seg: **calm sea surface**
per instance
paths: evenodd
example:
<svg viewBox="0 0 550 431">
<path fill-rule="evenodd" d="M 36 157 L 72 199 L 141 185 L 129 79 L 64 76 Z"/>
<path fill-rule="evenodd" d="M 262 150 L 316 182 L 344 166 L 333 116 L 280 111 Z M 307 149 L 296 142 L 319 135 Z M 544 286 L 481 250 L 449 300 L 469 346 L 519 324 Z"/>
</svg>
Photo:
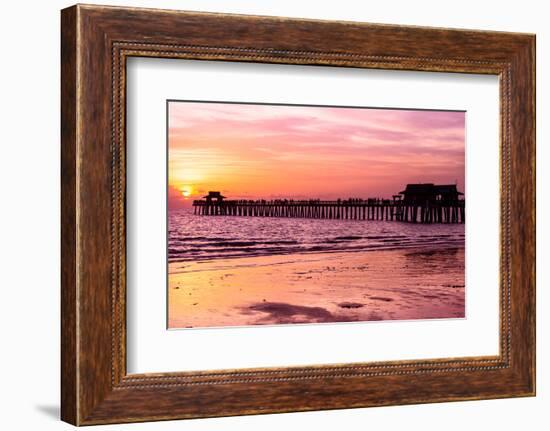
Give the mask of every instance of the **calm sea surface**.
<svg viewBox="0 0 550 431">
<path fill-rule="evenodd" d="M 415 248 L 427 246 L 441 248 L 464 247 L 465 229 L 464 224 L 415 224 L 390 221 L 346 220 L 253 217 L 207 216 L 193 215 L 191 209 L 169 210 L 168 257 L 171 262 L 224 259 L 228 258 L 306 253 L 357 251 L 381 249 L 385 250 Z"/>
</svg>

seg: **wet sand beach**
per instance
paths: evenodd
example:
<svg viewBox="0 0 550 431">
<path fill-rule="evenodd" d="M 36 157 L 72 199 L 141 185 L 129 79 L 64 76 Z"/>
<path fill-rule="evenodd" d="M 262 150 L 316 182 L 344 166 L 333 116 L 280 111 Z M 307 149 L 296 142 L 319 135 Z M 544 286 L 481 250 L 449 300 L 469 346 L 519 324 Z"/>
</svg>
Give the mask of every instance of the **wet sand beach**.
<svg viewBox="0 0 550 431">
<path fill-rule="evenodd" d="M 446 318 L 463 318 L 465 313 L 464 246 L 427 245 L 419 248 L 344 252 L 291 254 L 176 262 L 169 263 L 168 298 L 168 325 L 170 329 L 183 328 L 261 325 L 301 323 L 317 323 Z"/>
</svg>

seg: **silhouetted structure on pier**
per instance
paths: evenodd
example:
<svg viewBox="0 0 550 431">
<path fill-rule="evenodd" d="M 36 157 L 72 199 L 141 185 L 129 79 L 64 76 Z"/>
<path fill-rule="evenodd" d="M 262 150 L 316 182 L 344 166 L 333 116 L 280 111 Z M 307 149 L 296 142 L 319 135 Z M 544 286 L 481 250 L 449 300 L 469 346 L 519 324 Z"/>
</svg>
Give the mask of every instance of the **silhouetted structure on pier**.
<svg viewBox="0 0 550 431">
<path fill-rule="evenodd" d="M 435 185 L 431 183 L 426 183 L 422 184 L 408 184 L 405 189 L 398 194 L 403 196 L 403 202 L 410 204 L 424 204 L 427 202 L 435 203 L 436 202 L 451 204 L 457 203 L 459 201 L 459 197 L 464 194 L 458 191 L 456 185 Z"/>
<path fill-rule="evenodd" d="M 209 191 L 208 195 L 203 197 L 205 198 L 208 204 L 216 203 L 217 204 L 221 204 L 225 198 L 225 196 L 222 196 L 220 192 L 218 191 Z"/>
<path fill-rule="evenodd" d="M 465 201 L 459 198 L 462 194 L 456 189 L 456 185 L 412 184 L 408 184 L 404 190 L 391 199 L 380 199 L 376 198 L 362 199 L 351 198 L 346 200 L 324 201 L 316 199 L 308 200 L 277 199 L 273 200 L 227 200 L 218 192 L 212 191 L 202 200 L 194 200 L 193 205 L 195 214 L 206 216 L 284 217 L 301 218 L 338 219 L 369 220 L 381 220 L 417 223 L 465 223 Z"/>
</svg>

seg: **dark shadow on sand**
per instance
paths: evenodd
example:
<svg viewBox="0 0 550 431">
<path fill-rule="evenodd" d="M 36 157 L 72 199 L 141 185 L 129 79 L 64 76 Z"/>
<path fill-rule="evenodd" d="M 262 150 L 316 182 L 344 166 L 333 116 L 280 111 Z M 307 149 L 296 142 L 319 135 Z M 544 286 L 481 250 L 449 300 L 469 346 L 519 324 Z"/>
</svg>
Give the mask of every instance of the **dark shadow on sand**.
<svg viewBox="0 0 550 431">
<path fill-rule="evenodd" d="M 334 314 L 322 307 L 314 307 L 295 305 L 286 303 L 272 302 L 263 302 L 254 304 L 248 307 L 242 309 L 243 314 L 248 314 L 261 313 L 265 315 L 257 323 L 264 324 L 277 324 L 300 323 L 318 323 L 341 322 L 347 322 L 360 320 L 357 317 L 344 315 Z"/>
</svg>

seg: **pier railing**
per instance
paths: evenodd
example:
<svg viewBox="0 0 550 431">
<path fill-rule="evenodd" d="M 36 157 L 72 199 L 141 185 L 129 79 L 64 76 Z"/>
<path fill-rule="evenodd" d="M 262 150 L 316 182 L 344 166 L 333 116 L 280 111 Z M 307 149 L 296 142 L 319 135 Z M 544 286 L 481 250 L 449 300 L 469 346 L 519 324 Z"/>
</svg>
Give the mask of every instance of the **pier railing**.
<svg viewBox="0 0 550 431">
<path fill-rule="evenodd" d="M 198 200 L 193 201 L 194 214 L 205 216 L 235 216 L 258 217 L 306 218 L 327 219 L 364 220 L 377 220 L 396 221 L 416 223 L 465 223 L 465 204 L 464 199 L 452 202 L 436 201 L 427 201 L 423 203 L 411 202 L 400 200 L 372 199 L 349 199 L 347 200 L 326 201 L 318 200 L 222 200 L 218 201 Z"/>
</svg>

